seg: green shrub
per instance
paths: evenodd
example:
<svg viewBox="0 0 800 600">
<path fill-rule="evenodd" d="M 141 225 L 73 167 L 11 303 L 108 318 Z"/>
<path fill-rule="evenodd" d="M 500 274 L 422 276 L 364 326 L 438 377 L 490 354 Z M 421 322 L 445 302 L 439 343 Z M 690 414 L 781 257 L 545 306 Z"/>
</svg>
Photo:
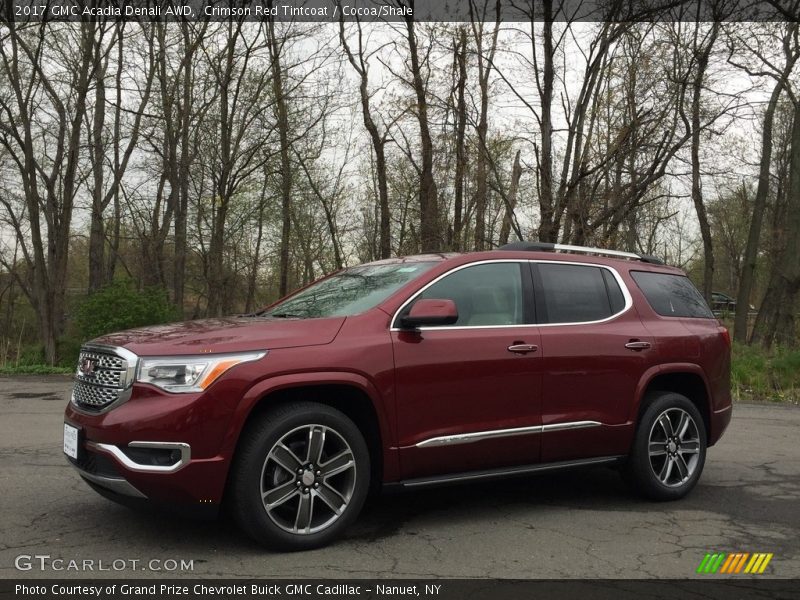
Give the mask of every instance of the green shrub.
<svg viewBox="0 0 800 600">
<path fill-rule="evenodd" d="M 81 340 L 86 341 L 108 333 L 148 325 L 159 324 L 177 320 L 179 312 L 170 302 L 166 290 L 157 286 L 139 291 L 129 282 L 116 282 L 88 296 L 77 308 L 75 312 L 74 326 Z"/>
<path fill-rule="evenodd" d="M 76 337 L 69 336 L 71 337 L 62 337 L 58 342 L 57 347 L 58 365 L 62 367 L 68 367 L 72 368 L 77 362 L 82 340 Z"/>
<path fill-rule="evenodd" d="M 45 364 L 44 350 L 42 344 L 29 344 L 22 347 L 20 352 L 18 361 L 19 365 L 40 365 Z M 13 364 L 17 362 L 13 359 L 8 363 Z"/>
</svg>

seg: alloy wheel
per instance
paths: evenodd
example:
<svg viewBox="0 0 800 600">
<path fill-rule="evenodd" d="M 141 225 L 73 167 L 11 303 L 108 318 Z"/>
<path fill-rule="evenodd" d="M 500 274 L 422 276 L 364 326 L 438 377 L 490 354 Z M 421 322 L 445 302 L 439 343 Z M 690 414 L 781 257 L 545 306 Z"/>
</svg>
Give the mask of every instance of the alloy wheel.
<svg viewBox="0 0 800 600">
<path fill-rule="evenodd" d="M 700 457 L 700 437 L 696 422 L 689 413 L 680 408 L 670 408 L 661 413 L 651 427 L 649 438 L 648 451 L 650 465 L 657 479 L 664 485 L 670 487 L 679 487 L 689 480 L 697 468 Z"/>
<path fill-rule="evenodd" d="M 263 464 L 260 481 L 262 502 L 265 510 L 272 522 L 286 532 L 299 535 L 314 534 L 330 526 L 342 516 L 353 495 L 356 484 L 356 466 L 353 451 L 343 436 L 330 427 L 318 424 L 308 424 L 294 429 L 282 436 L 272 447 Z"/>
</svg>

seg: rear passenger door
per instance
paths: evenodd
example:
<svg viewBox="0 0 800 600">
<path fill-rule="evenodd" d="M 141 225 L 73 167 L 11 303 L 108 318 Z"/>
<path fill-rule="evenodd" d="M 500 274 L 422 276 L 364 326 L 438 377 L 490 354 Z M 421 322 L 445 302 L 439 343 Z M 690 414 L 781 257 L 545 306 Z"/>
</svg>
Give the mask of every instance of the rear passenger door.
<svg viewBox="0 0 800 600">
<path fill-rule="evenodd" d="M 654 341 L 644 327 L 632 305 L 631 297 L 622 279 L 614 269 L 602 265 L 543 261 L 532 263 L 537 322 L 540 326 L 542 371 L 542 463 L 627 453 L 633 426 L 628 420 L 631 403 L 641 376 L 652 362 Z"/>
</svg>

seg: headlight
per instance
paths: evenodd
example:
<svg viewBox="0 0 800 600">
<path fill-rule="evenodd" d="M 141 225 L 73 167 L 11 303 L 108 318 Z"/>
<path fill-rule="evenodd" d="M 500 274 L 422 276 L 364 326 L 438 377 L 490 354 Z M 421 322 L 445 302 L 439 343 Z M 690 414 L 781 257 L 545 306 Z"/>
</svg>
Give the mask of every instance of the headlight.
<svg viewBox="0 0 800 600">
<path fill-rule="evenodd" d="M 136 381 L 151 384 L 170 392 L 196 392 L 203 391 L 225 372 L 238 364 L 258 360 L 266 355 L 267 351 L 245 353 L 225 354 L 215 354 L 174 357 L 141 358 Z"/>
</svg>

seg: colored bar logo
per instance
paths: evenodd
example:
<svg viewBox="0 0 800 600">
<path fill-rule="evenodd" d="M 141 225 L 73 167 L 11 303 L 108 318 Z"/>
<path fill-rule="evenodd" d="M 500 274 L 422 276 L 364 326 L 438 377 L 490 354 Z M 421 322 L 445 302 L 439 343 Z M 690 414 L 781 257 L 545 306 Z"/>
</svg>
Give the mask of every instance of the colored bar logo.
<svg viewBox="0 0 800 600">
<path fill-rule="evenodd" d="M 696 572 L 700 574 L 762 574 L 773 557 L 773 553 L 706 553 Z"/>
</svg>

